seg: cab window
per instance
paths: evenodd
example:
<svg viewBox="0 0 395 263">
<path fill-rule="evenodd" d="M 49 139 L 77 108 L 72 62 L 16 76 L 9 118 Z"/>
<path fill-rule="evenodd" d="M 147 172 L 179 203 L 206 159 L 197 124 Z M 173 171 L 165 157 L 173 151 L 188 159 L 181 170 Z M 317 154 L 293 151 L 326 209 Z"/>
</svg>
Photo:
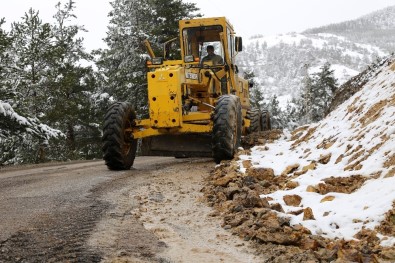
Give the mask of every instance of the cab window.
<svg viewBox="0 0 395 263">
<path fill-rule="evenodd" d="M 200 61 L 203 57 L 207 55 L 206 47 L 210 45 L 214 46 L 215 54 L 219 55 L 223 57 L 224 55 L 224 50 L 221 43 L 219 34 L 224 31 L 221 25 L 216 25 L 214 26 L 205 26 L 189 28 L 184 28 L 182 34 L 183 38 L 184 52 L 184 61 L 188 63 L 189 62 L 195 62 Z"/>
</svg>

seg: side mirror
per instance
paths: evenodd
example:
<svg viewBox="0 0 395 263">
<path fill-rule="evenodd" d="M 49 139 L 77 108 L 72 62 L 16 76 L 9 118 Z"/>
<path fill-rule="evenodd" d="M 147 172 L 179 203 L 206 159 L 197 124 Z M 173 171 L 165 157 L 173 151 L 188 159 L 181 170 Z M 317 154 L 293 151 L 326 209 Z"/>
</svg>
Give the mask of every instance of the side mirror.
<svg viewBox="0 0 395 263">
<path fill-rule="evenodd" d="M 252 88 L 254 86 L 254 82 L 253 81 L 249 81 L 248 84 L 249 88 Z"/>
<path fill-rule="evenodd" d="M 242 50 L 242 37 L 235 37 L 235 51 L 237 52 L 241 52 Z"/>
</svg>

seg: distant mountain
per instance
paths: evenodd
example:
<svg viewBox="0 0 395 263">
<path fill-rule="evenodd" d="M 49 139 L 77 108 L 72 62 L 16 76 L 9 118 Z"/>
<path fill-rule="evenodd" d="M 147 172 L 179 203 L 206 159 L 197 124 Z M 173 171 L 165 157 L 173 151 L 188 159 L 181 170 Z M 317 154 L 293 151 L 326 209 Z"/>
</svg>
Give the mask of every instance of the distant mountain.
<svg viewBox="0 0 395 263">
<path fill-rule="evenodd" d="M 364 16 L 358 19 L 311 29 L 306 30 L 303 34 L 307 34 L 328 33 L 343 36 L 352 41 L 367 44 L 374 45 L 390 53 L 395 52 L 395 6 L 391 6 Z"/>
<path fill-rule="evenodd" d="M 274 36 L 256 36 L 246 41 L 244 51 L 238 56 L 238 65 L 243 71 L 253 70 L 257 80 L 267 98 L 277 94 L 281 106 L 285 107 L 286 103 L 294 97 L 298 97 L 302 88 L 302 82 L 305 75 L 317 72 L 324 63 L 329 62 L 332 66 L 339 85 L 343 84 L 352 77 L 357 75 L 361 72 L 370 64 L 378 59 L 389 55 L 395 46 L 395 5 L 354 20 L 307 30 L 301 33 L 291 33 Z"/>
</svg>

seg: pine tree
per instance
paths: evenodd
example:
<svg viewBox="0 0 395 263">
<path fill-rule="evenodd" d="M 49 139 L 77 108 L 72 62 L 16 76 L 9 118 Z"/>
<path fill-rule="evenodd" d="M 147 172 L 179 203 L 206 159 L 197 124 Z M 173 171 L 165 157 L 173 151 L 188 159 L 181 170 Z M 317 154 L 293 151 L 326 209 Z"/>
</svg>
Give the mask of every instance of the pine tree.
<svg viewBox="0 0 395 263">
<path fill-rule="evenodd" d="M 324 118 L 327 111 L 330 105 L 335 92 L 337 88 L 336 80 L 334 76 L 334 70 L 330 70 L 331 65 L 329 63 L 325 63 L 320 69 L 322 70 L 317 73 L 313 74 L 312 93 L 312 103 L 313 107 L 312 108 L 312 112 L 311 121 L 315 122 L 319 121 Z"/>
<path fill-rule="evenodd" d="M 23 93 L 25 86 L 21 85 L 29 82 L 29 71 L 24 75 L 26 68 L 18 68 L 18 65 L 25 65 L 20 61 L 28 60 L 26 53 L 29 53 L 31 58 L 35 56 L 28 52 L 32 51 L 25 48 L 25 52 L 20 52 L 16 53 L 15 51 L 23 51 L 24 49 L 17 49 L 11 37 L 1 27 L 4 23 L 4 19 L 0 19 L 0 116 L 0 164 L 29 163 L 40 161 L 43 156 L 39 154 L 40 145 L 52 137 L 57 137 L 61 136 L 60 131 L 54 130 L 40 122 L 37 118 L 29 116 L 28 108 L 20 107 L 19 99 L 23 99 L 24 105 L 29 105 L 29 97 L 24 97 Z M 14 110 L 13 106 L 18 107 L 19 113 Z M 30 99 L 36 100 L 37 96 Z M 18 42 L 22 38 L 16 38 Z M 29 60 L 36 62 L 39 60 Z M 40 86 L 37 83 L 36 88 Z"/>
<path fill-rule="evenodd" d="M 60 159 L 92 158 L 101 156 L 101 131 L 100 126 L 104 114 L 101 109 L 103 99 L 95 95 L 96 76 L 91 66 L 81 66 L 81 60 L 91 62 L 92 58 L 84 49 L 82 40 L 77 34 L 85 29 L 83 27 L 73 24 L 75 3 L 69 0 L 64 5 L 56 4 L 55 24 L 43 23 L 39 17 L 39 13 L 31 9 L 24 15 L 21 22 L 13 23 L 9 37 L 1 27 L 3 19 L 0 23 L 0 99 L 8 102 L 0 101 L 0 108 L 6 108 L 9 114 L 0 120 L 0 138 L 1 152 L 9 152 L 8 156 L 0 156 L 0 160 L 10 163 L 41 161 L 45 158 Z M 60 134 L 60 131 L 45 133 L 52 129 L 42 123 L 43 122 L 63 131 L 66 136 L 49 140 L 49 152 L 46 147 L 51 134 Z M 22 123 L 17 121 L 22 119 L 27 120 Z"/>
<path fill-rule="evenodd" d="M 10 75 L 13 65 L 13 61 L 10 56 L 9 52 L 12 44 L 12 39 L 8 35 L 6 31 L 1 28 L 5 22 L 4 18 L 0 20 L 0 100 L 6 101 L 13 97 L 12 87 L 9 85 L 10 81 Z"/>
<path fill-rule="evenodd" d="M 13 154 L 8 158 L 13 158 L 13 162 L 35 162 L 39 160 L 39 156 L 33 152 L 37 153 L 40 148 L 48 138 L 47 136 L 42 136 L 38 133 L 31 133 L 30 130 L 40 123 L 38 117 L 42 116 L 45 106 L 45 92 L 44 88 L 48 75 L 48 56 L 51 45 L 51 31 L 49 23 L 43 23 L 39 16 L 39 12 L 31 9 L 23 15 L 21 22 L 14 22 L 11 26 L 10 37 L 13 43 L 8 50 L 7 57 L 13 62 L 9 63 L 7 80 L 5 84 L 12 98 L 7 99 L 16 113 L 11 115 L 10 120 L 16 120 L 14 116 L 23 116 L 34 121 L 35 124 L 30 125 L 32 128 L 26 129 L 24 125 L 15 125 L 16 129 L 11 131 L 11 135 L 1 143 Z M 16 127 L 23 127 L 19 132 Z"/>
<path fill-rule="evenodd" d="M 151 16 L 152 21 L 150 21 L 151 28 L 147 31 L 150 37 L 150 41 L 156 46 L 160 49 L 162 43 L 176 37 L 178 38 L 178 21 L 182 19 L 193 18 L 197 16 L 202 16 L 199 14 L 193 14 L 193 12 L 199 11 L 195 4 L 191 3 L 184 3 L 180 0 L 149 0 L 148 2 L 151 7 L 150 18 Z"/>
<path fill-rule="evenodd" d="M 309 66 L 307 63 L 304 67 L 304 71 L 303 86 L 301 97 L 298 101 L 297 106 L 298 104 L 298 109 L 299 121 L 301 125 L 306 124 L 311 122 L 312 118 L 312 102 L 313 98 L 312 89 L 313 89 L 312 84 L 312 80 L 308 72 Z"/>
<path fill-rule="evenodd" d="M 334 70 L 330 70 L 330 63 L 325 63 L 321 68 L 319 72 L 312 74 L 312 77 L 308 73 L 308 64 L 305 68 L 305 75 L 304 79 L 303 84 L 304 85 L 300 100 L 298 102 L 298 110 L 299 114 L 300 124 L 305 124 L 319 121 L 324 118 L 327 111 L 330 105 L 335 92 L 337 88 L 336 80 L 334 76 Z"/>
<path fill-rule="evenodd" d="M 253 108 L 262 109 L 262 104 L 264 100 L 264 96 L 263 93 L 255 79 L 255 75 L 253 71 L 252 70 L 248 70 L 243 73 L 243 75 L 244 79 L 248 80 L 251 86 L 249 92 L 250 90 L 250 101 Z"/>
<path fill-rule="evenodd" d="M 294 99 L 290 100 L 292 101 L 288 101 L 285 111 L 283 113 L 283 118 L 284 128 L 286 128 L 289 130 L 293 130 L 300 125 L 298 111 L 297 105 L 297 101 Z"/>
<path fill-rule="evenodd" d="M 13 22 L 10 35 L 13 40 L 13 44 L 11 52 L 15 60 L 15 66 L 12 78 L 14 82 L 13 89 L 17 92 L 18 98 L 18 103 L 17 108 L 24 112 L 28 112 L 34 116 L 41 116 L 44 106 L 41 102 L 45 101 L 45 93 L 42 88 L 43 84 L 46 80 L 48 71 L 48 57 L 51 45 L 51 29 L 49 23 L 43 23 L 39 16 L 39 12 L 31 9 L 22 17 L 22 22 Z"/>
<path fill-rule="evenodd" d="M 49 102 L 43 119 L 48 123 L 63 131 L 66 135 L 66 147 L 61 151 L 65 153 L 63 158 L 79 158 L 80 155 L 85 156 L 90 154 L 97 158 L 100 154 L 100 135 L 97 122 L 99 121 L 96 116 L 86 113 L 91 113 L 92 109 L 91 96 L 94 91 L 96 80 L 92 69 L 89 65 L 85 67 L 80 65 L 80 61 L 84 60 L 89 62 L 92 58 L 85 50 L 83 46 L 83 39 L 78 37 L 78 33 L 86 30 L 81 26 L 72 23 L 72 20 L 77 18 L 74 14 L 75 2 L 70 0 L 62 6 L 59 2 L 56 6 L 57 11 L 54 16 L 55 22 L 52 28 L 53 42 L 51 52 L 50 61 L 51 69 L 49 73 L 50 77 L 47 83 L 47 96 Z M 96 146 L 90 149 L 80 150 L 87 147 L 87 144 Z M 96 141 L 86 140 L 90 137 L 94 137 Z"/>
<path fill-rule="evenodd" d="M 142 111 L 146 103 L 146 87 L 144 86 L 145 60 L 141 55 L 144 54 L 144 47 L 142 42 L 146 37 L 145 28 L 147 24 L 148 12 L 149 6 L 146 0 L 141 1 L 133 0 L 116 0 L 111 3 L 113 10 L 109 13 L 110 19 L 110 24 L 108 27 L 107 37 L 104 39 L 109 49 L 101 50 L 95 52 L 101 56 L 97 62 L 100 71 L 104 76 L 105 81 L 103 91 L 107 93 L 117 101 L 130 101 L 135 104 L 138 110 Z"/>
<path fill-rule="evenodd" d="M 278 99 L 276 95 L 273 95 L 271 99 L 270 100 L 269 107 L 269 111 L 271 115 L 271 122 L 272 128 L 278 128 L 276 129 L 283 128 L 284 128 L 284 115 L 280 107 Z"/>
</svg>

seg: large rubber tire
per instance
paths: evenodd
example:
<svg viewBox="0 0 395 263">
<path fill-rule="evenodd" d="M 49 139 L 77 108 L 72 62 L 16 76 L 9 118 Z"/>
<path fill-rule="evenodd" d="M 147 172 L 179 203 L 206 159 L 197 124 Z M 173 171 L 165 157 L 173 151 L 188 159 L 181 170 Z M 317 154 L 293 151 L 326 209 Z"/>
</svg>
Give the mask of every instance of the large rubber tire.
<svg viewBox="0 0 395 263">
<path fill-rule="evenodd" d="M 217 103 L 215 108 L 214 119 L 214 124 L 212 138 L 212 142 L 213 158 L 217 164 L 224 160 L 229 160 L 233 158 L 234 154 L 241 143 L 242 120 L 241 105 L 238 97 L 231 95 L 225 95 L 220 97 Z"/>
<path fill-rule="evenodd" d="M 267 111 L 263 111 L 262 114 L 262 125 L 263 131 L 271 130 L 271 122 L 270 113 Z"/>
<path fill-rule="evenodd" d="M 104 154 L 103 158 L 107 166 L 111 170 L 129 170 L 133 164 L 135 158 L 137 147 L 137 139 L 131 139 L 130 133 L 125 131 L 125 129 L 130 128 L 136 117 L 136 114 L 133 108 L 129 103 L 123 102 L 117 102 L 110 106 L 105 116 L 103 131 L 103 145 L 102 149 Z"/>
<path fill-rule="evenodd" d="M 250 125 L 247 129 L 247 133 L 249 134 L 253 132 L 263 131 L 262 118 L 262 114 L 260 110 L 258 109 L 253 109 L 247 112 L 247 118 L 250 119 Z"/>
</svg>

